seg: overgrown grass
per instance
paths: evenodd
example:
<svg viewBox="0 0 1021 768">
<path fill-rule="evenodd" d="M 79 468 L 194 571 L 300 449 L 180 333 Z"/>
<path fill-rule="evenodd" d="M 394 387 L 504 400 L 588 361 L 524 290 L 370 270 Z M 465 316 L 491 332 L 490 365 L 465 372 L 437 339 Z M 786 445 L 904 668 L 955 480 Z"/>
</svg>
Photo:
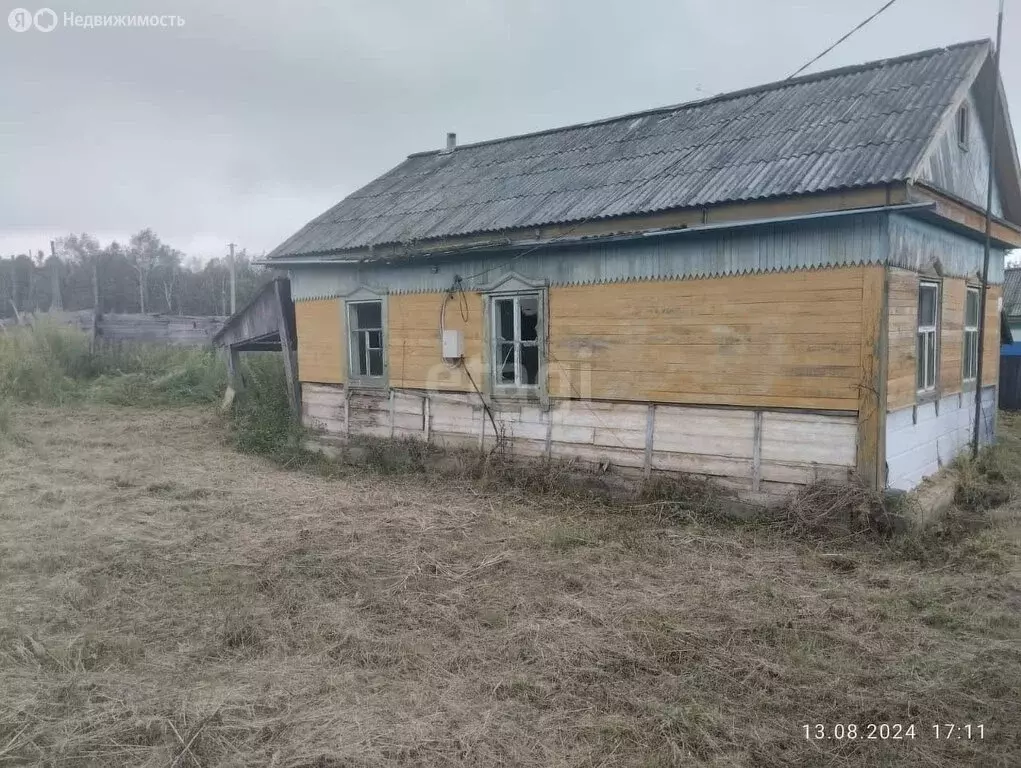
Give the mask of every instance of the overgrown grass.
<svg viewBox="0 0 1021 768">
<path fill-rule="evenodd" d="M 340 469 L 319 452 L 311 451 L 303 447 L 307 432 L 293 417 L 288 396 L 286 378 L 282 363 L 276 353 L 247 355 L 242 368 L 243 389 L 236 397 L 227 416 L 228 435 L 233 447 L 240 452 L 264 456 L 287 468 L 315 470 L 328 474 Z"/>
<path fill-rule="evenodd" d="M 10 402 L 4 397 L 0 397 L 0 441 L 7 439 L 12 435 L 14 427 L 14 418 Z"/>
<path fill-rule="evenodd" d="M 91 351 L 88 335 L 56 324 L 41 323 L 32 328 L 16 328 L 0 335 L 0 397 L 24 403 L 59 404 L 91 402 L 130 406 L 161 406 L 215 402 L 221 395 L 226 383 L 225 367 L 212 350 L 151 345 L 129 345 L 103 346 Z"/>
<path fill-rule="evenodd" d="M 455 461 L 432 448 L 409 472 L 389 457 L 392 474 L 363 465 L 339 480 L 288 471 L 223 448 L 211 428 L 209 409 L 140 409 L 90 404 L 71 412 L 21 405 L 15 415 L 25 442 L 7 449 L 0 468 L 0 764 L 54 766 L 462 766 L 466 765 L 805 768 L 1015 766 L 1021 761 L 1018 574 L 970 560 L 948 567 L 890 557 L 884 545 L 834 546 L 787 534 L 777 526 L 702 524 L 697 515 L 679 525 L 672 513 L 694 489 L 653 487 L 630 510 L 504 484 L 499 456 L 486 460 L 492 482 L 456 483 L 427 469 L 433 460 Z M 806 740 L 805 723 L 914 723 L 918 736 L 902 740 Z M 1005 563 L 1018 562 L 1017 511 L 1009 527 L 981 532 Z M 934 740 L 932 723 L 984 723 L 985 739 Z M 561 467 L 534 465 L 556 489 Z"/>
</svg>

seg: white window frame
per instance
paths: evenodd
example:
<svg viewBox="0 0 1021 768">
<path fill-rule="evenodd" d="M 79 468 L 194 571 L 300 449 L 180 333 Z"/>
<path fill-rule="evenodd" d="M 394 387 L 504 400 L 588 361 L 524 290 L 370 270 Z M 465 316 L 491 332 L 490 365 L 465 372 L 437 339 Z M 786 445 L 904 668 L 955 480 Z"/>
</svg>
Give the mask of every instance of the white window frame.
<svg viewBox="0 0 1021 768">
<path fill-rule="evenodd" d="M 962 363 L 963 367 L 962 376 L 964 382 L 974 382 L 977 378 L 978 352 L 978 337 L 979 315 L 981 308 L 979 288 L 968 285 L 966 292 L 966 297 L 964 309 L 964 339 L 962 343 Z M 968 324 L 968 298 L 974 295 L 975 307 L 975 324 Z M 970 350 L 971 356 L 969 360 L 969 347 L 968 342 L 969 336 L 971 340 Z"/>
<path fill-rule="evenodd" d="M 963 104 L 959 108 L 955 118 L 955 122 L 954 129 L 959 146 L 964 150 L 968 150 L 969 146 L 970 118 L 970 112 L 967 104 Z"/>
<path fill-rule="evenodd" d="M 929 370 L 929 353 L 930 345 L 926 343 L 921 344 L 922 352 L 916 362 L 916 386 L 918 394 L 930 394 L 936 391 L 939 378 L 940 333 L 941 283 L 936 281 L 923 280 L 919 282 L 918 293 L 918 306 L 921 307 L 921 300 L 923 290 L 933 289 L 935 294 L 934 299 L 934 312 L 933 323 L 924 325 L 917 321 L 915 347 L 917 352 L 919 345 L 918 341 L 924 335 L 932 338 L 931 346 L 933 362 L 932 369 L 933 377 L 931 383 L 928 378 Z M 918 387 L 920 370 L 922 385 Z"/>
<path fill-rule="evenodd" d="M 494 392 L 538 392 L 545 367 L 545 357 L 543 340 L 545 336 L 545 314 L 543 310 L 543 294 L 538 291 L 523 291 L 510 294 L 494 294 L 490 296 L 491 334 L 490 354 L 491 364 L 490 374 Z M 537 310 L 536 340 L 521 340 L 521 323 L 520 302 L 522 298 L 535 298 Z M 502 301 L 512 301 L 514 316 L 513 339 L 502 339 L 499 332 L 500 326 L 500 317 L 496 304 Z M 522 363 L 522 351 L 525 347 L 537 349 L 537 366 L 536 381 L 533 385 L 524 382 L 524 367 Z M 503 361 L 499 354 L 501 345 L 509 342 L 513 344 L 515 378 L 513 383 L 503 381 Z"/>
<path fill-rule="evenodd" d="M 385 386 L 387 370 L 386 339 L 386 302 L 381 298 L 363 299 L 346 302 L 347 337 L 348 345 L 348 364 L 349 380 L 356 385 L 380 387 Z M 357 342 L 360 334 L 365 334 L 366 347 L 365 370 L 371 371 L 369 352 L 379 350 L 381 354 L 382 368 L 380 375 L 361 374 L 357 359 L 359 346 Z M 356 328 L 357 306 L 377 303 L 380 308 L 380 328 Z M 380 344 L 378 348 L 370 347 L 369 334 L 374 332 L 380 333 Z"/>
</svg>

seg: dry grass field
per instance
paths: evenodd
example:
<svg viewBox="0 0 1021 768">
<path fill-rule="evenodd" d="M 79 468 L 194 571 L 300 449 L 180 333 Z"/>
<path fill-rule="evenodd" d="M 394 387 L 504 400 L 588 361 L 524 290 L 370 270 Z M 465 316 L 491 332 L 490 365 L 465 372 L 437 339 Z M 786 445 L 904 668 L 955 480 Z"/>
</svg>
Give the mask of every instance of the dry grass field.
<svg viewBox="0 0 1021 768">
<path fill-rule="evenodd" d="M 1021 764 L 1021 594 L 1018 521 L 1013 505 L 999 510 L 991 527 L 952 543 L 813 542 L 786 537 L 766 526 L 671 522 L 653 505 L 631 507 L 422 476 L 350 472 L 333 478 L 288 471 L 225 447 L 220 424 L 203 408 L 147 410 L 94 405 L 71 409 L 20 407 L 0 416 L 0 766 L 278 766 L 282 768 L 396 765 L 649 766 L 1016 766 Z M 915 724 L 914 739 L 805 740 L 804 724 Z M 935 723 L 984 724 L 984 738 L 936 740 Z"/>
</svg>

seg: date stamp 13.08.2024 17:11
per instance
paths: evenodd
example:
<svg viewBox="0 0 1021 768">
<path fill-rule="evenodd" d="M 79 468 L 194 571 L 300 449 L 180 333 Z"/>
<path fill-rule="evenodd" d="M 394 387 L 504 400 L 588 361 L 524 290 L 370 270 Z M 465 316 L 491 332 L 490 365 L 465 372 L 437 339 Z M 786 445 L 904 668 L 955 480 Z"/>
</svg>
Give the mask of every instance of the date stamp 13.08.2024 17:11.
<svg viewBox="0 0 1021 768">
<path fill-rule="evenodd" d="M 985 724 L 967 723 L 963 724 L 947 723 L 920 724 L 912 723 L 870 723 L 861 725 L 854 723 L 807 723 L 802 725 L 804 738 L 813 741 L 892 741 L 913 740 L 917 738 L 931 738 L 942 741 L 973 740 L 984 740 L 986 736 Z"/>
</svg>

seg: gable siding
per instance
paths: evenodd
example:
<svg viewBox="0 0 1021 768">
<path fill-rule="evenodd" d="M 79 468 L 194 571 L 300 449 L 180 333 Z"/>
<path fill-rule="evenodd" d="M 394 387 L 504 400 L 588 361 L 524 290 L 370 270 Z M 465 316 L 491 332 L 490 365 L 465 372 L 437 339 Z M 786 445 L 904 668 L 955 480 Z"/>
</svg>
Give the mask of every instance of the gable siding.
<svg viewBox="0 0 1021 768">
<path fill-rule="evenodd" d="M 956 132 L 956 113 L 952 115 L 942 129 L 936 146 L 919 175 L 919 179 L 981 207 L 985 208 L 987 192 L 989 160 L 989 151 L 985 133 L 981 124 L 978 108 L 973 94 L 969 92 L 967 99 L 969 114 L 968 149 L 963 149 L 958 142 Z M 1002 207 L 998 188 L 994 187 L 994 200 L 993 207 L 995 214 L 1002 217 Z"/>
</svg>

